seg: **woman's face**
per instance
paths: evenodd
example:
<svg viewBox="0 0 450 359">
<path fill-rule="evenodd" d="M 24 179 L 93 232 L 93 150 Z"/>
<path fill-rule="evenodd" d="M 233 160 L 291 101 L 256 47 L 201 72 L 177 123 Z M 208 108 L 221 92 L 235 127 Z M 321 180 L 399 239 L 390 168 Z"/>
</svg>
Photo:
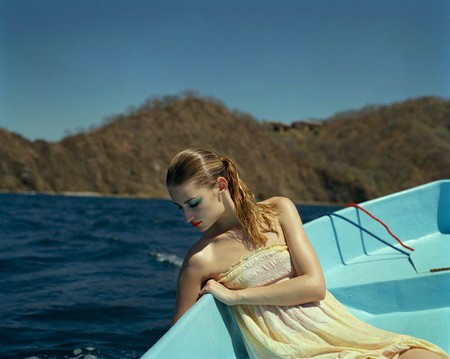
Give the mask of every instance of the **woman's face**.
<svg viewBox="0 0 450 359">
<path fill-rule="evenodd" d="M 219 187 L 210 188 L 206 187 L 197 187 L 189 181 L 180 185 L 168 187 L 168 190 L 174 204 L 178 206 L 183 212 L 184 220 L 203 232 L 209 229 L 220 217 L 224 211 L 224 207 L 222 203 L 219 199 Z"/>
</svg>

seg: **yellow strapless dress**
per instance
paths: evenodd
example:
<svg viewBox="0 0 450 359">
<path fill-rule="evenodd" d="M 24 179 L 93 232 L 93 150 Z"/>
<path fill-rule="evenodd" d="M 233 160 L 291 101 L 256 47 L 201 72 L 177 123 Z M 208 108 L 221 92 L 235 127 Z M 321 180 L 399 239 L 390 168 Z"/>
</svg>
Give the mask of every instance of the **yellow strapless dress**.
<svg viewBox="0 0 450 359">
<path fill-rule="evenodd" d="M 231 307 L 240 329 L 250 358 L 315 358 L 319 359 L 338 358 L 398 358 L 399 353 L 411 348 L 422 348 L 436 352 L 443 358 L 450 358 L 445 352 L 433 344 L 413 337 L 381 330 L 357 319 L 339 302 L 328 291 L 323 301 L 294 306 L 254 305 L 237 305 Z M 275 245 L 257 250 L 232 266 L 218 277 L 219 282 L 231 289 L 239 289 L 264 286 L 291 278 L 295 273 L 288 249 L 285 245 Z"/>
</svg>

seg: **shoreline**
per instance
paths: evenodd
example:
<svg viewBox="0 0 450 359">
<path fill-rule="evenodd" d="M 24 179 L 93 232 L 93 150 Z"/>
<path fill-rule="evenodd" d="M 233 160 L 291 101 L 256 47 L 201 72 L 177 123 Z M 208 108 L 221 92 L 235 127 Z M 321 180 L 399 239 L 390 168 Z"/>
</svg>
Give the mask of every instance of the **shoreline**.
<svg viewBox="0 0 450 359">
<path fill-rule="evenodd" d="M 28 196 L 39 195 L 56 196 L 77 197 L 100 198 L 132 199 L 160 200 L 170 200 L 169 196 L 165 197 L 153 197 L 142 195 L 111 194 L 100 193 L 98 192 L 82 191 L 78 192 L 74 191 L 64 191 L 60 192 L 50 191 L 12 191 L 0 190 L 0 195 L 3 194 L 30 195 Z M 296 205 L 317 206 L 345 206 L 346 203 L 331 202 L 309 201 L 300 202 L 292 200 Z"/>
</svg>

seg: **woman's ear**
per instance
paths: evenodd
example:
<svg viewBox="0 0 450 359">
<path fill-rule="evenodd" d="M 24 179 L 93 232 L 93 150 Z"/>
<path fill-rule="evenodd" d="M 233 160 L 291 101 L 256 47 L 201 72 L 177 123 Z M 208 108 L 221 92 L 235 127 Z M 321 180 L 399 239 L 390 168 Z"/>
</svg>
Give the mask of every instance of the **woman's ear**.
<svg viewBox="0 0 450 359">
<path fill-rule="evenodd" d="M 218 177 L 217 180 L 218 187 L 219 189 L 219 193 L 225 191 L 227 188 L 228 190 L 228 181 L 223 177 Z"/>
</svg>

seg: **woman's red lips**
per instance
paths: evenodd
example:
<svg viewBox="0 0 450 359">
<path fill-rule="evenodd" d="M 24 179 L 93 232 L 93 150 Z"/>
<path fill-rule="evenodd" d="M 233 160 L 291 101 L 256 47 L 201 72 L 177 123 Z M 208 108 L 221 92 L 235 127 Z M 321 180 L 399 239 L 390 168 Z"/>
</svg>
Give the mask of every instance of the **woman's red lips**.
<svg viewBox="0 0 450 359">
<path fill-rule="evenodd" d="M 201 224 L 201 221 L 198 222 L 192 221 L 190 222 L 192 226 L 197 227 Z"/>
</svg>

